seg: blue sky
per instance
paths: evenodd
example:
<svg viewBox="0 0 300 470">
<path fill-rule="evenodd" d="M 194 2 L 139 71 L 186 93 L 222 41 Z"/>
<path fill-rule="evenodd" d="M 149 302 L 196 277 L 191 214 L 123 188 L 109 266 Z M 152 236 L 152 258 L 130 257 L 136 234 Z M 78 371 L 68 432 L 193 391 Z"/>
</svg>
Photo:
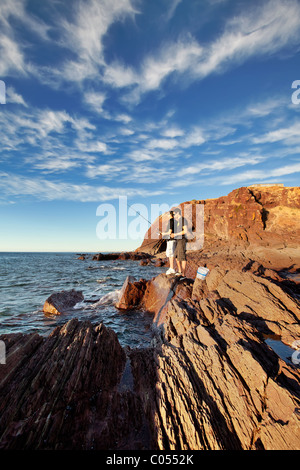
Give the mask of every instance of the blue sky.
<svg viewBox="0 0 300 470">
<path fill-rule="evenodd" d="M 299 60 L 300 36 L 300 2 L 294 0 L 76 0 L 0 0 L 0 78 L 6 85 L 6 104 L 0 104 L 0 214 L 1 220 L 0 251 L 65 251 L 92 252 L 135 249 L 140 240 L 100 240 L 96 233 L 98 221 L 97 209 L 100 204 L 113 204 L 118 215 L 119 196 L 126 196 L 129 204 L 144 204 L 150 210 L 151 204 L 174 204 L 193 199 L 203 199 L 222 196 L 239 187 L 257 183 L 283 183 L 287 186 L 298 186 L 300 169 L 300 128 L 297 86 L 291 84 L 300 79 Z"/>
</svg>

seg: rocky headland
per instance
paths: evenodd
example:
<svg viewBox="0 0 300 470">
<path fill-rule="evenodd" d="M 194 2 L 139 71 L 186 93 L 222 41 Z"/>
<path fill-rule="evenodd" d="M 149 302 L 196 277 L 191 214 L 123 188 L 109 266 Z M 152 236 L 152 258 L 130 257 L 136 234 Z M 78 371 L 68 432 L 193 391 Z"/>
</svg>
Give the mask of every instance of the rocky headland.
<svg viewBox="0 0 300 470">
<path fill-rule="evenodd" d="M 295 450 L 300 448 L 300 354 L 297 350 L 300 346 L 300 253 L 299 249 L 300 221 L 300 188 L 254 186 L 237 190 L 221 198 L 203 201 L 189 201 L 191 205 L 204 204 L 204 243 L 201 249 L 188 252 L 188 267 L 185 278 L 160 274 L 151 280 L 126 278 L 116 306 L 119 310 L 142 309 L 153 314 L 153 339 L 151 347 L 138 349 L 122 348 L 115 333 L 108 327 L 74 319 L 56 328 L 47 338 L 37 334 L 25 335 L 16 333 L 0 336 L 6 347 L 6 364 L 0 366 L 0 449 L 79 449 L 132 450 L 136 449 L 189 450 Z M 150 239 L 149 232 L 135 254 L 124 254 L 122 259 L 135 259 L 146 267 L 149 262 L 164 262 L 164 240 Z M 60 311 L 58 302 L 69 307 L 82 296 L 73 291 L 71 296 L 55 296 L 47 303 Z M 204 281 L 196 277 L 197 267 L 206 265 L 210 270 Z M 165 225 L 166 215 L 154 222 L 152 230 Z M 284 355 L 277 347 L 290 348 Z M 189 223 L 194 224 L 193 211 Z M 102 258 L 95 254 L 95 263 Z"/>
</svg>

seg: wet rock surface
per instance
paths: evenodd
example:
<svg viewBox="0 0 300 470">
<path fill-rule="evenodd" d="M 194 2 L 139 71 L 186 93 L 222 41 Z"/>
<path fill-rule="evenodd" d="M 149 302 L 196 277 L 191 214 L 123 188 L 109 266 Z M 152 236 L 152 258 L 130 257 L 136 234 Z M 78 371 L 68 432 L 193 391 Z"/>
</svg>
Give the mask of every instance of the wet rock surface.
<svg viewBox="0 0 300 470">
<path fill-rule="evenodd" d="M 142 279 L 137 282 L 134 277 L 128 276 L 125 281 L 121 290 L 118 301 L 115 306 L 121 310 L 131 310 L 135 308 L 139 307 L 144 295 L 147 283 L 148 282 Z"/>
<path fill-rule="evenodd" d="M 69 311 L 78 303 L 84 300 L 84 297 L 81 291 L 77 291 L 73 289 L 69 291 L 63 291 L 51 294 L 51 295 L 45 302 L 43 308 L 43 312 L 46 314 L 51 314 L 60 315 L 64 313 Z"/>
</svg>

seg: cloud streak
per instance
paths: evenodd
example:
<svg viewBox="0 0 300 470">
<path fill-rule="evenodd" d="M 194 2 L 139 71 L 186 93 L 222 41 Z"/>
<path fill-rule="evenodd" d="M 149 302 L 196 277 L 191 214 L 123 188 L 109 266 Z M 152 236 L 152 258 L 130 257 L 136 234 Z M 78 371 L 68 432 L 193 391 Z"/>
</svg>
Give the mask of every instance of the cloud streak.
<svg viewBox="0 0 300 470">
<path fill-rule="evenodd" d="M 63 200 L 77 202 L 100 202 L 117 199 L 119 196 L 136 197 L 146 197 L 150 195 L 161 195 L 163 191 L 148 191 L 143 189 L 118 187 L 100 186 L 94 186 L 86 184 L 75 184 L 50 180 L 39 178 L 30 178 L 14 174 L 10 174 L 5 172 L 0 172 L 0 186 L 2 194 L 12 197 L 16 197 L 20 199 L 20 197 L 29 196 L 46 201 L 58 201 Z"/>
<path fill-rule="evenodd" d="M 300 163 L 290 165 L 286 165 L 278 168 L 272 169 L 267 172 L 264 170 L 251 170 L 233 175 L 229 175 L 227 179 L 223 178 L 221 182 L 219 177 L 220 184 L 224 185 L 231 184 L 239 184 L 250 181 L 252 182 L 264 180 L 266 183 L 271 179 L 278 178 L 300 172 Z"/>
<path fill-rule="evenodd" d="M 60 23 L 61 34 L 65 45 L 72 51 L 76 58 L 68 61 L 64 63 L 61 74 L 64 79 L 71 81 L 82 81 L 88 78 L 95 77 L 99 78 L 99 67 L 105 66 L 103 39 L 110 27 L 114 22 L 123 20 L 127 17 L 133 17 L 137 12 L 133 7 L 130 0 L 90 0 L 86 1 L 80 0 L 75 5 L 75 12 L 72 20 L 62 19 Z"/>
<path fill-rule="evenodd" d="M 288 127 L 277 129 L 269 132 L 261 136 L 256 137 L 252 138 L 254 143 L 272 143 L 282 141 L 285 143 L 296 144 L 300 144 L 300 123 L 297 122 L 292 125 Z"/>
<path fill-rule="evenodd" d="M 126 95 L 126 100 L 130 103 L 138 103 L 141 99 L 142 95 L 148 92 L 160 89 L 163 83 L 168 77 L 172 76 L 176 79 L 184 77 L 184 82 L 200 80 L 214 73 L 221 73 L 236 65 L 243 63 L 248 59 L 255 56 L 271 55 L 287 46 L 299 43 L 300 35 L 300 4 L 294 0 L 271 0 L 266 3 L 237 16 L 229 21 L 225 26 L 224 31 L 220 36 L 210 43 L 201 45 L 195 38 L 189 36 L 176 42 L 162 45 L 158 52 L 145 58 L 139 71 L 116 61 L 106 65 L 103 78 L 105 82 L 114 87 L 120 88 L 135 87 Z"/>
<path fill-rule="evenodd" d="M 31 16 L 26 12 L 24 0 L 4 1 L 4 6 L 1 5 L 0 20 L 3 30 L 0 35 L 0 76 L 9 73 L 33 74 L 43 82 L 56 88 L 66 82 L 80 85 L 87 80 L 92 80 L 95 84 L 101 82 L 105 87 L 123 90 L 123 104 L 138 104 L 144 95 L 150 92 L 162 89 L 167 79 L 172 79 L 174 83 L 185 84 L 200 80 L 212 74 L 222 73 L 252 57 L 268 56 L 294 44 L 299 44 L 300 36 L 300 4 L 295 0 L 270 0 L 254 7 L 249 6 L 246 10 L 227 20 L 220 34 L 209 42 L 201 42 L 190 34 L 180 35 L 175 41 L 164 40 L 156 50 L 143 57 L 139 66 L 135 67 L 120 58 L 108 59 L 104 41 L 112 25 L 130 18 L 132 20 L 141 13 L 133 6 L 133 0 L 79 0 L 75 2 L 71 15 L 67 17 L 56 12 L 57 18 L 52 18 L 52 24 L 46 25 L 39 19 Z M 70 52 L 68 59 L 42 66 L 27 60 L 25 54 L 26 50 L 16 38 L 16 34 L 9 21 L 13 17 L 44 40 L 49 41 L 50 33 L 55 33 L 55 40 L 51 43 Z M 86 103 L 93 107 L 95 111 L 101 112 L 106 93 L 89 92 L 85 97 Z M 171 17 L 181 1 L 177 0 L 170 8 Z"/>
</svg>

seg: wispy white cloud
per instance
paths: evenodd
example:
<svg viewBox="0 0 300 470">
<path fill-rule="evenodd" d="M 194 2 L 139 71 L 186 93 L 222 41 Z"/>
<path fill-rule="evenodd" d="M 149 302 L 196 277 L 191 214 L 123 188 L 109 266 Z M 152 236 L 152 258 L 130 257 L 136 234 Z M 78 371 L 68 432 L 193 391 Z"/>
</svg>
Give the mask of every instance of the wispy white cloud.
<svg viewBox="0 0 300 470">
<path fill-rule="evenodd" d="M 231 175 L 226 178 L 218 178 L 219 182 L 223 185 L 232 184 L 239 184 L 250 181 L 254 183 L 258 181 L 264 180 L 266 182 L 271 179 L 284 177 L 285 176 L 300 172 L 300 163 L 295 163 L 297 164 L 287 165 L 272 169 L 268 171 L 264 170 L 250 170 L 240 173 Z"/>
<path fill-rule="evenodd" d="M 162 151 L 159 151 L 151 149 L 136 149 L 126 154 L 126 157 L 135 162 L 149 162 L 160 161 L 162 160 L 164 155 Z"/>
<path fill-rule="evenodd" d="M 94 137 L 89 140 L 85 139 L 86 140 L 82 140 L 80 138 L 76 140 L 76 144 L 78 149 L 83 152 L 89 152 L 93 153 L 97 152 L 106 153 L 108 149 L 107 144 L 104 142 L 97 140 L 96 141 Z"/>
<path fill-rule="evenodd" d="M 265 117 L 269 115 L 280 108 L 285 107 L 287 106 L 286 99 L 281 97 L 273 97 L 268 99 L 263 102 L 259 102 L 253 103 L 248 105 L 247 109 L 245 111 L 245 116 L 254 117 Z"/>
<path fill-rule="evenodd" d="M 294 44 L 299 41 L 300 29 L 300 4 L 295 0 L 286 1 L 278 0 L 271 0 L 257 7 L 248 10 L 230 20 L 226 26 L 223 34 L 215 41 L 206 47 L 203 59 L 198 62 L 193 69 L 192 73 L 197 77 L 204 77 L 214 72 L 219 72 L 223 69 L 227 69 L 230 65 L 243 62 L 250 57 L 274 53 L 289 44 Z"/>
<path fill-rule="evenodd" d="M 128 114 L 122 113 L 121 114 L 117 114 L 116 116 L 111 119 L 113 119 L 117 121 L 122 122 L 125 124 L 127 124 L 132 121 L 132 119 Z"/>
<path fill-rule="evenodd" d="M 177 127 L 169 127 L 162 132 L 162 136 L 166 137 L 171 138 L 179 137 L 184 135 L 184 130 Z"/>
<path fill-rule="evenodd" d="M 242 156 L 228 158 L 224 158 L 217 160 L 211 160 L 209 161 L 196 163 L 180 170 L 180 175 L 184 176 L 189 175 L 193 175 L 201 173 L 204 171 L 207 173 L 207 171 L 211 172 L 225 170 L 232 170 L 239 167 L 253 165 L 263 162 L 266 158 L 261 156 L 253 155 L 248 155 Z"/>
<path fill-rule="evenodd" d="M 268 132 L 264 135 L 253 138 L 253 142 L 257 144 L 264 143 L 272 143 L 282 141 L 286 143 L 293 144 L 300 144 L 300 123 L 297 122 L 288 127 L 281 128 Z"/>
<path fill-rule="evenodd" d="M 29 12 L 27 0 L 2 0 L 0 7 L 0 76 L 21 74 L 35 77 L 45 84 L 54 88 L 59 88 L 66 82 L 80 84 L 87 79 L 93 78 L 98 82 L 101 75 L 101 69 L 106 65 L 104 56 L 105 52 L 103 40 L 111 25 L 118 21 L 122 21 L 126 18 L 132 18 L 138 13 L 132 5 L 132 0 L 78 0 L 74 1 L 68 15 L 62 14 L 59 2 L 54 2 L 49 9 L 49 15 L 47 23 Z M 25 44 L 19 34 L 19 29 L 15 27 L 15 22 L 21 25 L 23 29 L 37 36 L 41 40 L 60 50 L 58 61 L 52 60 L 51 64 L 39 64 L 32 56 L 28 58 L 28 50 L 36 49 L 36 44 L 29 39 Z M 61 50 L 70 51 L 62 58 Z"/>
<path fill-rule="evenodd" d="M 32 32 L 36 34 L 41 38 L 45 39 L 45 40 L 49 39 L 48 34 L 50 27 L 39 18 L 31 14 L 26 11 L 27 0 L 2 0 L 0 10 L 0 22 L 5 30 L 11 33 L 14 31 L 11 25 L 11 18 L 13 18 L 24 25 Z"/>
<path fill-rule="evenodd" d="M 38 109 L 24 105 L 21 97 L 12 88 L 9 92 L 9 100 L 18 102 L 23 105 L 12 110 L 8 105 L 1 109 L 0 118 L 0 137 L 2 149 L 2 159 L 8 161 L 17 158 L 20 165 L 24 165 L 27 172 L 38 171 L 45 173 L 62 173 L 91 164 L 94 160 L 96 155 L 107 152 L 107 145 L 99 139 L 97 134 L 92 134 L 97 128 L 84 117 L 78 116 L 72 116 L 64 110 L 56 111 L 48 109 Z"/>
<path fill-rule="evenodd" d="M 182 1 L 183 0 L 171 0 L 169 6 L 168 10 L 165 16 L 166 21 L 170 21 L 170 20 L 173 16 L 174 15 L 176 10 L 178 6 Z"/>
<path fill-rule="evenodd" d="M 31 178 L 4 172 L 0 172 L 0 186 L 2 194 L 11 197 L 21 197 L 25 196 L 34 197 L 40 200 L 49 200 L 47 201 L 61 200 L 79 202 L 99 202 L 116 199 L 120 196 L 135 197 L 146 197 L 150 195 L 161 195 L 164 191 L 151 191 L 134 187 L 111 187 L 102 185 L 100 186 L 93 186 L 85 184 L 78 184 L 55 181 L 39 178 Z"/>
<path fill-rule="evenodd" d="M 97 165 L 88 165 L 85 173 L 87 177 L 92 179 L 96 178 L 100 176 L 105 180 L 112 180 L 116 177 L 117 177 L 121 174 L 126 170 L 126 167 L 124 167 L 124 163 L 121 159 L 121 161 L 115 161 L 112 163 L 105 163 Z"/>
<path fill-rule="evenodd" d="M 137 71 L 130 67 L 117 62 L 111 64 L 107 64 L 105 70 L 103 79 L 107 83 L 114 87 L 122 88 L 135 85 L 135 87 L 126 97 L 126 101 L 134 103 L 139 101 L 142 94 L 150 91 L 157 90 L 165 79 L 167 77 L 173 73 L 181 74 L 189 70 L 201 55 L 203 50 L 201 46 L 193 38 L 190 37 L 179 40 L 174 43 L 169 43 L 163 46 L 155 56 L 149 56 L 145 58 L 139 71 Z"/>
<path fill-rule="evenodd" d="M 28 107 L 28 105 L 25 101 L 23 97 L 18 93 L 17 93 L 13 87 L 9 86 L 8 88 L 7 86 L 6 94 L 7 100 L 6 98 L 7 103 L 13 103 L 21 105 L 25 107 Z"/>
<path fill-rule="evenodd" d="M 246 164 L 243 165 L 229 159 L 226 159 L 222 164 L 223 161 L 212 163 L 209 168 L 209 163 L 203 172 L 201 172 L 200 166 L 195 169 L 195 173 L 191 173 L 181 174 L 180 177 L 170 183 L 169 187 L 171 189 L 191 186 L 193 185 L 198 186 L 204 184 L 205 186 L 216 185 L 227 186 L 238 185 L 236 186 L 254 184 L 258 182 L 271 183 L 282 183 L 283 178 L 288 177 L 294 177 L 294 175 L 300 172 L 300 163 L 291 164 L 267 170 L 265 168 L 255 169 L 248 169 L 242 172 L 234 173 L 231 171 L 242 166 L 250 166 Z M 260 163 L 259 160 L 253 163 Z M 222 170 L 226 170 L 225 174 Z"/>
<path fill-rule="evenodd" d="M 132 0 L 78 0 L 72 4 L 73 8 L 69 15 L 52 16 L 47 24 L 27 12 L 25 0 L 2 0 L 0 12 L 0 75 L 4 76 L 9 73 L 33 74 L 44 83 L 56 87 L 67 81 L 79 84 L 89 79 L 100 81 L 106 86 L 124 89 L 123 99 L 125 103 L 138 103 L 145 93 L 161 89 L 168 77 L 184 83 L 202 79 L 213 73 L 220 73 L 253 57 L 273 54 L 290 45 L 299 44 L 300 36 L 300 6 L 298 0 L 269 0 L 254 7 L 250 5 L 243 11 L 227 21 L 221 33 L 209 42 L 200 42 L 191 35 L 187 34 L 174 41 L 164 41 L 156 51 L 150 53 L 142 58 L 139 66 L 134 67 L 123 60 L 115 58 L 108 60 L 104 40 L 112 25 L 139 14 Z M 26 56 L 26 48 L 17 37 L 17 31 L 12 26 L 11 18 L 16 19 L 26 28 L 44 40 L 70 52 L 65 57 L 49 65 L 42 65 L 35 63 Z M 89 92 L 84 94 L 86 102 L 96 111 L 101 112 L 106 93 Z M 172 16 L 181 0 L 176 0 L 170 3 L 169 14 Z M 259 109 L 254 106 L 251 111 L 264 116 L 268 109 Z"/>
<path fill-rule="evenodd" d="M 65 39 L 74 51 L 85 59 L 103 62 L 103 37 L 107 32 L 112 23 L 123 19 L 129 15 L 132 16 L 137 13 L 130 0 L 101 0 L 103 1 L 93 0 L 84 1 L 80 0 L 75 6 L 75 18 L 73 22 L 69 22 L 64 19 L 61 23 L 63 27 L 65 35 Z"/>
<path fill-rule="evenodd" d="M 32 107 L 24 107 L 24 106 L 13 112 L 8 108 L 3 108 L 3 112 L 0 115 L 0 120 L 1 124 L 0 133 L 1 141 L 6 136 L 11 140 L 11 144 L 15 148 L 26 143 L 32 145 L 40 145 L 44 148 L 47 143 L 57 135 L 61 136 L 69 134 L 71 128 L 76 136 L 78 135 L 79 142 L 86 135 L 88 131 L 96 129 L 94 125 L 89 122 L 86 118 L 80 117 L 72 116 L 64 110 L 39 109 Z M 14 95 L 9 92 L 9 96 L 20 101 L 22 97 Z"/>
<path fill-rule="evenodd" d="M 68 80 L 73 81 L 81 81 L 90 77 L 99 77 L 99 66 L 105 65 L 103 39 L 109 28 L 114 22 L 122 20 L 127 17 L 133 17 L 137 12 L 133 7 L 130 0 L 91 0 L 85 1 L 81 0 L 74 5 L 74 14 L 71 20 L 64 18 L 61 19 L 60 24 L 64 45 L 73 51 L 76 58 L 65 62 L 61 71 L 63 77 Z"/>
<path fill-rule="evenodd" d="M 149 141 L 146 146 L 147 148 L 151 149 L 155 149 L 157 148 L 162 149 L 169 150 L 173 149 L 178 146 L 178 144 L 176 140 L 172 139 L 155 139 L 157 138 L 149 140 Z"/>
<path fill-rule="evenodd" d="M 30 69 L 30 65 L 26 59 L 26 46 L 17 38 L 17 28 L 13 26 L 15 21 L 20 24 L 32 33 L 36 34 L 40 39 L 47 40 L 49 28 L 43 21 L 30 14 L 26 10 L 26 0 L 2 0 L 0 7 L 0 27 L 1 31 L 0 36 L 0 76 L 4 77 L 8 75 L 13 75 L 18 74 L 23 75 L 27 75 Z"/>
<path fill-rule="evenodd" d="M 164 138 L 160 137 L 146 138 L 144 146 L 146 150 L 148 149 L 179 150 L 186 149 L 190 147 L 199 146 L 203 144 L 206 140 L 203 129 L 201 127 L 193 126 L 192 128 L 185 130 L 179 128 L 173 127 L 163 129 L 160 134 Z"/>
<path fill-rule="evenodd" d="M 6 35 L 7 34 L 0 33 L 0 76 L 4 77 L 8 75 L 17 73 L 22 75 L 26 75 L 26 68 L 24 55 L 18 43 L 12 38 Z"/>
<path fill-rule="evenodd" d="M 143 94 L 160 88 L 166 78 L 172 75 L 191 81 L 202 79 L 213 73 L 220 73 L 236 65 L 244 62 L 251 57 L 273 54 L 288 45 L 298 44 L 300 39 L 300 4 L 295 0 L 271 0 L 254 8 L 250 7 L 245 11 L 227 22 L 221 35 L 210 43 L 200 44 L 195 38 L 188 36 L 175 42 L 163 44 L 156 54 L 152 54 L 145 58 L 138 70 L 116 61 L 106 65 L 103 78 L 106 83 L 119 88 L 132 87 L 126 96 L 126 101 L 134 103 L 139 102 Z M 253 108 L 251 112 L 268 112 Z"/>
<path fill-rule="evenodd" d="M 188 148 L 192 146 L 198 146 L 202 145 L 205 141 L 206 140 L 204 136 L 203 129 L 201 128 L 194 127 L 182 138 L 181 145 L 184 148 Z"/>
<path fill-rule="evenodd" d="M 84 97 L 83 98 L 85 103 L 87 103 L 89 107 L 93 109 L 95 112 L 100 114 L 103 113 L 103 104 L 106 98 L 106 94 L 101 92 L 91 91 L 89 91 L 84 93 Z"/>
<path fill-rule="evenodd" d="M 127 127 L 123 127 L 119 129 L 121 130 L 119 131 L 121 135 L 126 136 L 131 136 L 136 133 L 135 132 L 134 130 Z"/>
<path fill-rule="evenodd" d="M 53 154 L 49 153 L 51 154 L 47 154 L 40 156 L 33 156 L 25 158 L 25 162 L 29 163 L 31 168 L 36 170 L 40 170 L 44 173 L 60 173 L 68 171 L 72 169 L 80 167 L 83 163 L 78 160 L 80 159 L 73 158 L 68 155 L 63 155 Z"/>
</svg>

